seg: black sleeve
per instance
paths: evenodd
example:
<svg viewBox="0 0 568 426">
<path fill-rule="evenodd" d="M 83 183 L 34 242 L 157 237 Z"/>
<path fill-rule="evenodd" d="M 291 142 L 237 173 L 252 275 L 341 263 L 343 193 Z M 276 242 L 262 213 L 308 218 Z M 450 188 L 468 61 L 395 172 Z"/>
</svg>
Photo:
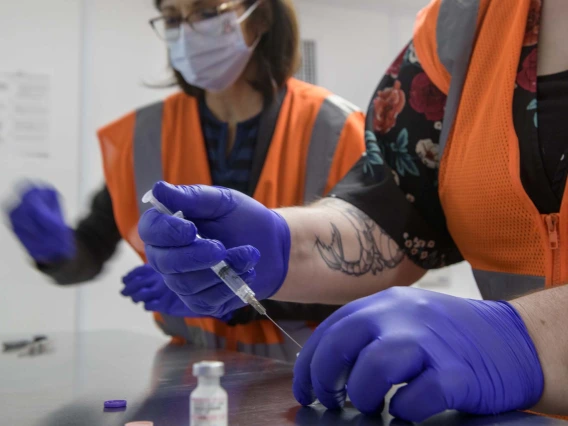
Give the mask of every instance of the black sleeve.
<svg viewBox="0 0 568 426">
<path fill-rule="evenodd" d="M 61 263 L 46 265 L 37 265 L 39 270 L 52 278 L 57 284 L 64 285 L 74 284 L 88 281 L 96 277 L 101 271 L 105 262 L 110 259 L 121 239 L 115 220 L 109 190 L 104 186 L 93 198 L 89 214 L 80 221 L 75 231 L 75 237 L 77 250 L 74 258 Z"/>
<path fill-rule="evenodd" d="M 424 269 L 438 268 L 462 261 L 463 259 L 446 226 L 446 220 L 438 194 L 439 144 L 446 97 L 431 81 L 421 66 L 415 53 L 414 46 L 411 42 L 391 66 L 381 81 L 368 108 L 366 123 L 366 153 L 340 183 L 332 190 L 330 195 L 349 202 L 374 220 L 399 246 L 411 260 Z"/>
</svg>

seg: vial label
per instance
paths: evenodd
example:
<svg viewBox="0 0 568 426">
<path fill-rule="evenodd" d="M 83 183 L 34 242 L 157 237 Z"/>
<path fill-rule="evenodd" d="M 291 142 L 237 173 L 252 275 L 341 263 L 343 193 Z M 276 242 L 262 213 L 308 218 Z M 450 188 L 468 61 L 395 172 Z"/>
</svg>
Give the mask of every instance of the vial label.
<svg viewBox="0 0 568 426">
<path fill-rule="evenodd" d="M 228 422 L 227 417 L 227 402 L 226 398 L 191 398 L 191 426 L 227 426 Z"/>
</svg>

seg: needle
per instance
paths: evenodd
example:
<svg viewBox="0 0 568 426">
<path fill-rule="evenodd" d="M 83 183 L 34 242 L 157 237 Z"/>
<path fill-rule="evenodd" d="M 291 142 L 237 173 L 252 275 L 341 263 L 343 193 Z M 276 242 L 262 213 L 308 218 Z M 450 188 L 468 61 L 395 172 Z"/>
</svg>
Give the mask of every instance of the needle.
<svg viewBox="0 0 568 426">
<path fill-rule="evenodd" d="M 302 349 L 302 347 L 296 340 L 292 338 L 290 334 L 289 334 L 280 326 L 269 316 L 265 313 L 264 315 L 283 333 L 284 334 L 301 349 Z"/>
</svg>

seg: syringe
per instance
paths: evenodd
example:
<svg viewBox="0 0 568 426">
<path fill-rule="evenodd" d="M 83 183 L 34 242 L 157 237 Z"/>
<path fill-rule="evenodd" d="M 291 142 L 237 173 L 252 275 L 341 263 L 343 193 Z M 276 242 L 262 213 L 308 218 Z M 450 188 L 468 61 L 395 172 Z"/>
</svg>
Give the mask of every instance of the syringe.
<svg viewBox="0 0 568 426">
<path fill-rule="evenodd" d="M 265 316 L 284 334 L 301 349 L 301 345 L 294 339 L 268 315 L 266 310 L 255 297 L 255 293 L 252 290 L 225 261 L 222 261 L 210 268 L 245 304 L 249 304 L 261 315 Z M 165 206 L 153 196 L 152 189 L 142 197 L 142 202 L 147 203 L 151 203 L 155 209 L 161 213 L 184 219 L 184 214 L 180 211 L 173 213 Z M 203 238 L 197 235 L 197 238 Z"/>
</svg>

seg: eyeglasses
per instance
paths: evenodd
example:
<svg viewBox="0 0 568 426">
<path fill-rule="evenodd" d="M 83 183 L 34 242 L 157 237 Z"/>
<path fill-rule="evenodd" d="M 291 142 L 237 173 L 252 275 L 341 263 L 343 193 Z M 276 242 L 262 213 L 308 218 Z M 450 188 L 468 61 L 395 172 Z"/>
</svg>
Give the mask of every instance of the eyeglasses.
<svg viewBox="0 0 568 426">
<path fill-rule="evenodd" d="M 182 24 L 187 23 L 195 31 L 200 34 L 212 36 L 220 34 L 227 30 L 227 22 L 221 22 L 218 26 L 208 25 L 207 22 L 225 13 L 232 11 L 247 1 L 245 0 L 233 0 L 222 3 L 215 7 L 197 9 L 185 17 L 179 16 L 161 16 L 150 20 L 149 23 L 161 40 L 170 41 L 175 41 L 180 38 Z"/>
</svg>

